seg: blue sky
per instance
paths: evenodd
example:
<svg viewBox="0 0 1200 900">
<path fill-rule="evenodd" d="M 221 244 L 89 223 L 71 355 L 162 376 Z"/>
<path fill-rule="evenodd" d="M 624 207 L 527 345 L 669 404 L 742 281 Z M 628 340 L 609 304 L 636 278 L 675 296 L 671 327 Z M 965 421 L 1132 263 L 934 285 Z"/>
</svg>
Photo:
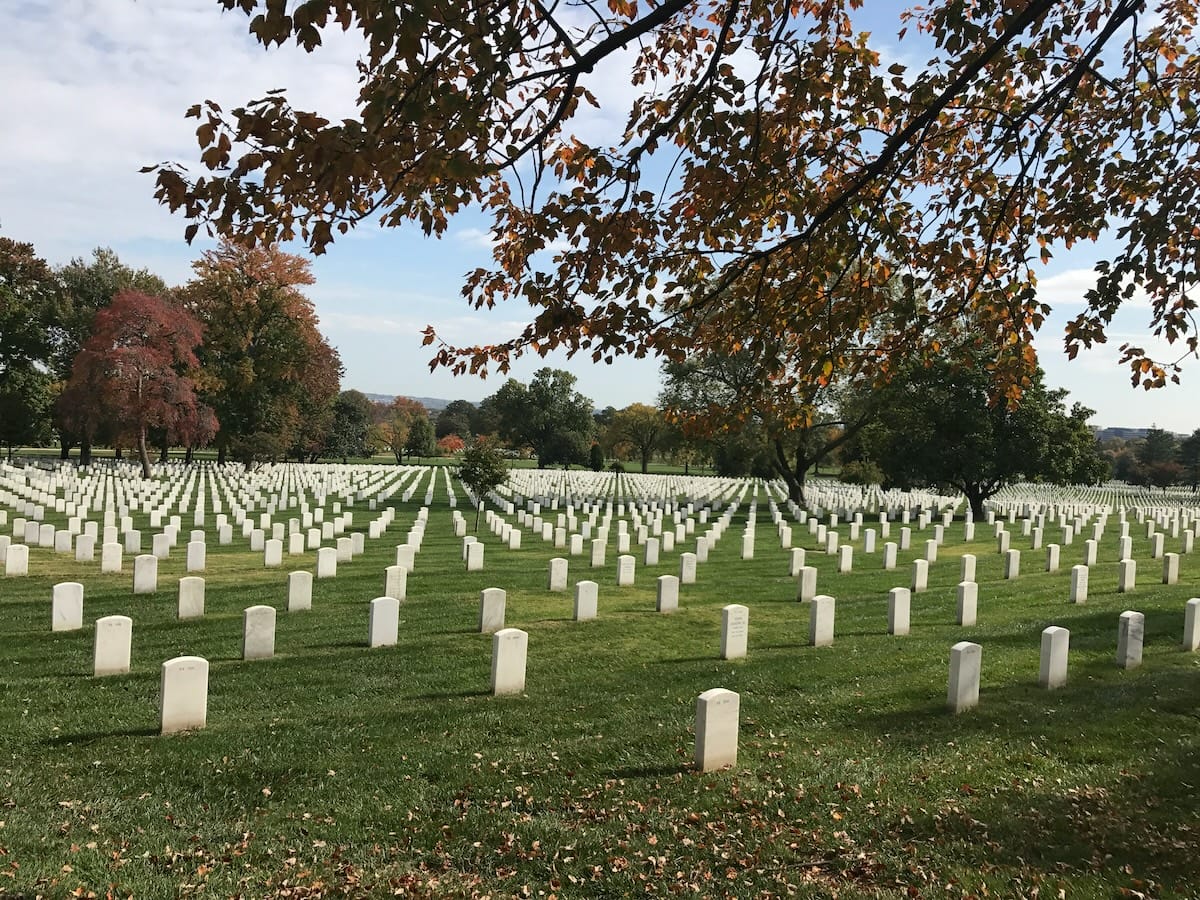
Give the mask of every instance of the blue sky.
<svg viewBox="0 0 1200 900">
<path fill-rule="evenodd" d="M 336 31 L 326 33 L 326 45 L 312 56 L 290 47 L 265 52 L 247 37 L 241 13 L 222 13 L 216 0 L 25 0 L 5 9 L 6 49 L 0 62 L 0 235 L 31 242 L 54 265 L 110 245 L 126 263 L 150 268 L 172 284 L 188 280 L 191 261 L 210 244 L 182 242 L 183 222 L 155 204 L 152 176 L 137 173 L 142 166 L 168 160 L 195 161 L 194 121 L 183 118 L 186 107 L 207 97 L 229 108 L 277 87 L 288 87 L 295 105 L 338 118 L 354 111 L 356 44 Z M 489 312 L 474 312 L 459 295 L 463 273 L 490 260 L 485 219 L 469 213 L 456 219 L 442 241 L 426 239 L 416 230 L 360 229 L 312 262 L 317 283 L 310 291 L 327 337 L 340 351 L 346 370 L 344 385 L 370 392 L 480 400 L 502 383 L 496 375 L 486 381 L 429 371 L 430 348 L 420 347 L 420 331 L 431 323 L 451 343 L 489 342 L 518 332 L 527 309 L 515 305 Z M 1050 385 L 1069 388 L 1073 398 L 1096 410 L 1095 425 L 1158 426 L 1189 433 L 1200 425 L 1194 395 L 1199 366 L 1185 366 L 1184 386 L 1148 393 L 1134 388 L 1116 361 L 1124 339 L 1155 346 L 1146 335 L 1147 309 L 1135 305 L 1119 314 L 1108 345 L 1068 363 L 1061 351 L 1062 325 L 1079 310 L 1099 248 L 1082 245 L 1052 261 L 1041 278 L 1040 295 L 1056 309 L 1037 343 Z M 543 364 L 566 368 L 578 375 L 579 389 L 600 407 L 654 401 L 660 385 L 655 361 L 623 359 L 609 367 L 553 354 L 519 361 L 511 375 L 525 381 Z M 576 129 L 591 139 L 618 130 L 631 89 L 618 58 L 595 76 L 605 110 L 587 112 Z M 896 45 L 899 4 L 872 2 L 870 22 L 886 54 L 902 60 L 919 52 L 908 42 Z"/>
</svg>

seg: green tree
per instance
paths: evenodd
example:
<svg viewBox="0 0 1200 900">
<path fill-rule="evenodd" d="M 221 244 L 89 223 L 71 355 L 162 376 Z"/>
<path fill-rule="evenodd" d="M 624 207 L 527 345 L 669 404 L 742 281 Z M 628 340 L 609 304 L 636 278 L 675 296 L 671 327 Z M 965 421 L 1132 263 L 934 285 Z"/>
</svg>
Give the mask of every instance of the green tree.
<svg viewBox="0 0 1200 900">
<path fill-rule="evenodd" d="M 60 295 L 58 282 L 48 265 L 36 255 L 33 245 L 0 237 L 0 441 L 7 445 L 10 458 L 15 445 L 45 442 L 48 432 L 53 378 L 46 374 L 53 352 L 53 327 Z"/>
<path fill-rule="evenodd" d="M 959 365 L 946 359 L 926 364 L 912 364 L 896 384 L 903 385 L 878 412 L 871 427 L 860 434 L 858 459 L 869 459 L 881 469 L 888 483 L 904 488 L 956 489 L 967 498 L 975 518 L 983 518 L 983 502 L 1003 487 L 1022 479 L 1069 483 L 1097 480 L 1106 468 L 1086 422 L 1092 411 L 1076 405 L 1069 413 L 1063 406 L 1066 391 L 1046 389 L 1040 369 L 1024 387 L 1019 406 L 995 400 L 993 381 L 981 365 Z"/>
<path fill-rule="evenodd" d="M 325 455 L 341 458 L 344 464 L 350 456 L 359 457 L 368 456 L 372 453 L 369 442 L 372 419 L 372 402 L 361 392 L 354 390 L 348 390 L 340 393 L 333 403 L 331 424 L 326 442 Z"/>
<path fill-rule="evenodd" d="M 434 456 L 436 452 L 436 437 L 433 423 L 428 416 L 417 415 L 410 422 L 408 437 L 405 447 L 410 457 L 415 454 L 418 458 Z"/>
<path fill-rule="evenodd" d="M 464 450 L 458 476 L 477 498 L 476 506 L 475 531 L 479 527 L 480 503 L 484 497 L 507 479 L 508 475 L 507 463 L 499 449 L 492 442 L 476 440 Z"/>
<path fill-rule="evenodd" d="M 589 464 L 592 471 L 598 472 L 602 471 L 604 467 L 605 457 L 603 449 L 599 442 L 595 442 L 591 446 L 589 453 Z"/>
<path fill-rule="evenodd" d="M 650 461 L 654 453 L 661 445 L 666 429 L 666 422 L 661 412 L 655 407 L 639 403 L 635 403 L 614 413 L 606 431 L 607 440 L 610 445 L 616 447 L 623 445 L 627 446 L 640 458 L 642 474 L 647 473 Z"/>
<path fill-rule="evenodd" d="M 542 368 L 536 372 L 528 387 L 510 378 L 493 396 L 494 406 L 499 417 L 500 434 L 515 447 L 530 446 L 537 457 L 540 468 L 556 465 L 586 464 L 593 433 L 592 402 L 574 389 L 576 377 L 565 370 Z"/>
<path fill-rule="evenodd" d="M 786 483 L 791 500 L 803 504 L 808 472 L 862 429 L 885 401 L 887 391 L 864 384 L 854 405 L 842 402 L 854 384 L 849 376 L 795 387 L 786 380 L 773 384 L 771 363 L 763 359 L 768 345 L 752 344 L 734 352 L 696 352 L 685 361 L 664 364 L 664 387 L 658 401 L 688 440 L 707 438 L 716 469 L 722 475 L 776 475 Z"/>
<path fill-rule="evenodd" d="M 443 438 L 453 434 L 457 435 L 465 440 L 473 434 L 471 427 L 472 418 L 477 414 L 476 405 L 464 400 L 453 400 L 439 414 L 436 421 L 435 433 L 437 438 Z"/>
<path fill-rule="evenodd" d="M 1148 467 L 1158 464 L 1171 463 L 1177 461 L 1179 450 L 1179 442 L 1175 435 L 1157 427 L 1151 427 L 1136 446 L 1136 454 L 1142 465 Z"/>
<path fill-rule="evenodd" d="M 1200 429 L 1196 429 L 1192 434 L 1183 440 L 1180 444 L 1179 461 L 1182 467 L 1182 476 L 1185 481 L 1190 484 L 1194 493 L 1200 490 Z"/>
<path fill-rule="evenodd" d="M 12 459 L 14 447 L 45 444 L 50 436 L 50 413 L 53 402 L 53 383 L 50 375 L 30 364 L 9 364 L 0 375 L 0 443 L 7 447 L 8 459 Z"/>
</svg>

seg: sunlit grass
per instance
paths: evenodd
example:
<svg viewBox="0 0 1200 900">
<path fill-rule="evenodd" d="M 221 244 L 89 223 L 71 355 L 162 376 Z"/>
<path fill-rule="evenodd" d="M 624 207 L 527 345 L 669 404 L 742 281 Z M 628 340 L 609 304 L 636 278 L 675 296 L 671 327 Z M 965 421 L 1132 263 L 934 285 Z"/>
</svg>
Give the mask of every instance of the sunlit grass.
<svg viewBox="0 0 1200 900">
<path fill-rule="evenodd" d="M 886 635 L 886 591 L 909 583 L 911 562 L 933 529 L 918 533 L 891 573 L 857 543 L 854 573 L 840 575 L 801 525 L 792 532 L 819 571 L 818 591 L 838 598 L 834 647 L 808 648 L 808 606 L 800 604 L 761 497 L 755 559 L 739 559 L 745 504 L 672 615 L 654 613 L 654 576 L 678 572 L 678 551 L 639 571 L 635 588 L 616 588 L 616 527 L 603 570 L 572 556 L 569 579 L 600 582 L 599 619 L 574 623 L 571 594 L 546 591 L 547 560 L 564 554 L 525 531 L 522 551 L 510 551 L 487 531 L 485 571 L 467 574 L 440 486 L 402 608 L 399 645 L 367 650 L 367 609 L 420 505 L 401 504 L 392 528 L 331 580 L 315 580 L 311 612 L 286 613 L 287 555 L 282 569 L 266 570 L 242 537 L 221 548 L 210 529 L 205 617 L 181 623 L 175 617 L 176 581 L 185 571 L 182 545 L 159 565 L 159 594 L 132 597 L 132 561 L 121 575 L 98 575 L 99 567 L 35 549 L 28 579 L 0 579 L 0 894 L 62 896 L 77 889 L 116 896 L 459 895 L 598 897 L 653 893 L 828 896 L 965 895 L 1108 897 L 1127 889 L 1151 896 L 1193 896 L 1200 882 L 1195 805 L 1200 778 L 1200 659 L 1180 649 L 1185 602 L 1199 592 L 1195 556 L 1183 557 L 1180 585 L 1163 586 L 1141 528 L 1132 529 L 1140 581 L 1134 594 L 1117 594 L 1116 529 L 1110 521 L 1086 606 L 1067 604 L 1070 566 L 1082 560 L 1082 539 L 1063 548 L 1059 572 L 1043 572 L 1044 556 L 1016 531 L 1012 546 L 1024 549 L 1021 578 L 1006 582 L 988 528 L 967 546 L 956 522 L 930 573 L 930 591 L 913 597 L 911 636 Z M 527 692 L 500 700 L 487 695 L 492 638 L 476 633 L 478 592 L 492 585 L 508 590 L 507 623 L 530 632 Z M 699 774 L 690 767 L 695 696 L 713 686 L 741 692 L 740 762 L 731 772 Z M 166 739 L 158 735 L 159 666 L 180 653 L 211 660 L 208 728 Z M 133 670 L 127 677 L 91 678 L 93 620 L 114 612 L 134 618 Z M 981 706 L 957 718 L 944 711 L 949 647 L 964 638 L 984 646 Z M 1070 683 L 1052 694 L 1037 688 L 1040 631 L 1053 623 L 1071 629 Z M 262 602 L 280 609 L 274 660 L 241 662 L 241 610 Z M 66 579 L 85 583 L 85 630 L 50 633 L 50 586 Z M 750 656 L 734 663 L 718 659 L 720 608 L 734 601 L 750 607 Z M 1129 672 L 1114 666 L 1117 618 L 1127 608 L 1146 613 L 1145 664 Z M 978 554 L 979 625 L 961 629 L 954 620 L 961 553 Z M 356 505 L 355 528 L 365 530 L 368 514 Z"/>
</svg>

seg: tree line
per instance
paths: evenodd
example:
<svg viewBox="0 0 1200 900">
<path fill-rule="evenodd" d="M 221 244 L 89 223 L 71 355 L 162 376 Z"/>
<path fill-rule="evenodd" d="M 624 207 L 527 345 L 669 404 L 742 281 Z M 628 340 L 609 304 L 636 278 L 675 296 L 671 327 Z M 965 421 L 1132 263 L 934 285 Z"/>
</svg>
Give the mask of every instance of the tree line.
<svg viewBox="0 0 1200 900">
<path fill-rule="evenodd" d="M 245 462 L 290 456 L 305 458 L 326 453 L 335 435 L 342 365 L 336 350 L 321 335 L 313 305 L 301 289 L 314 281 L 305 259 L 270 248 L 250 249 L 229 243 L 201 254 L 186 285 L 171 287 L 148 269 L 133 269 L 104 247 L 56 268 L 45 263 L 31 244 L 0 237 L 0 441 L 9 448 L 57 442 L 64 460 L 78 447 L 80 462 L 89 463 L 94 445 L 135 450 L 148 475 L 152 448 L 164 459 L 170 447 L 184 447 L 189 459 L 196 448 L 214 446 L 220 458 Z"/>
</svg>

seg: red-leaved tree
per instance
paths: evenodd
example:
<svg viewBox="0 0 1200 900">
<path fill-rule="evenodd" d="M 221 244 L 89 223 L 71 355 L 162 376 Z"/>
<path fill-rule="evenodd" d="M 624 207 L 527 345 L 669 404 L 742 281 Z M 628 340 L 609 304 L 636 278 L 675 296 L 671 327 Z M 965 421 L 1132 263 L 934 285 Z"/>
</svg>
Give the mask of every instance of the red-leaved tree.
<svg viewBox="0 0 1200 900">
<path fill-rule="evenodd" d="M 174 301 L 134 291 L 121 291 L 109 306 L 97 312 L 92 333 L 74 360 L 71 378 L 66 393 L 78 399 L 71 407 L 86 412 L 92 424 L 101 419 L 112 427 L 116 436 L 136 445 L 145 478 L 152 476 L 146 440 L 149 429 L 164 429 L 172 443 L 205 444 L 215 432 L 217 423 L 212 410 L 198 401 L 192 376 L 198 364 L 195 351 L 201 340 L 202 328 L 197 319 Z"/>
</svg>

